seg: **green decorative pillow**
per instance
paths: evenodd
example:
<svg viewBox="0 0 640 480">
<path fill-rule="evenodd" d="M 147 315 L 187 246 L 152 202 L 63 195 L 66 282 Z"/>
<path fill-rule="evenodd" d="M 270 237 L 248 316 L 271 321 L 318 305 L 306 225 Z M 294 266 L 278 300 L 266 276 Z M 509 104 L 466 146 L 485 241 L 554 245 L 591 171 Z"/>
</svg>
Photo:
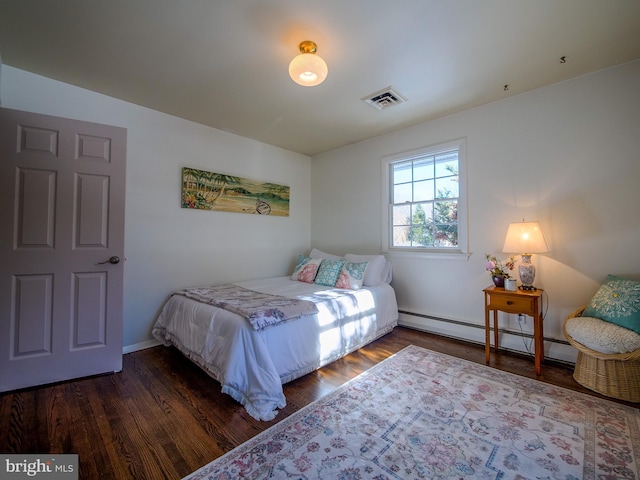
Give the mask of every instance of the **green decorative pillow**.
<svg viewBox="0 0 640 480">
<path fill-rule="evenodd" d="M 345 262 L 344 260 L 331 260 L 323 259 L 313 283 L 325 286 L 334 286 Z"/>
<path fill-rule="evenodd" d="M 589 303 L 582 316 L 599 318 L 634 331 L 640 334 L 640 282 L 609 275 Z"/>
</svg>

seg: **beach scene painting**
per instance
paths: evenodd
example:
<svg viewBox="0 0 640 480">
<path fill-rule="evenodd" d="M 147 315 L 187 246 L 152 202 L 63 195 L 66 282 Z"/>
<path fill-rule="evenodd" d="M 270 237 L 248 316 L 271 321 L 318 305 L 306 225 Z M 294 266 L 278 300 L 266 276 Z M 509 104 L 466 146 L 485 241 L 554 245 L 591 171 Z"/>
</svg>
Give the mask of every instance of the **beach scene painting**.
<svg viewBox="0 0 640 480">
<path fill-rule="evenodd" d="M 289 207 L 290 187 L 272 183 L 253 180 L 240 177 L 184 167 L 182 171 L 182 208 L 278 216 L 289 216 Z"/>
</svg>

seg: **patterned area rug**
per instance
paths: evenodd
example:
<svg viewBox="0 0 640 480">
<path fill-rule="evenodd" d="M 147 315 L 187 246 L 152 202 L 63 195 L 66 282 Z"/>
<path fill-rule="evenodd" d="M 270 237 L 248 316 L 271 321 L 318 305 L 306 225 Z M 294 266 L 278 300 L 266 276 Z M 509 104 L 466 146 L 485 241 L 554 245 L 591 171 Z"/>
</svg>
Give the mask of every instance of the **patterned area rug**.
<svg viewBox="0 0 640 480">
<path fill-rule="evenodd" d="M 190 475 L 188 479 L 288 478 L 295 479 L 449 479 L 470 478 L 493 479 L 637 479 L 640 459 L 640 410 L 550 385 L 414 346 L 409 346 L 346 384 Z"/>
</svg>

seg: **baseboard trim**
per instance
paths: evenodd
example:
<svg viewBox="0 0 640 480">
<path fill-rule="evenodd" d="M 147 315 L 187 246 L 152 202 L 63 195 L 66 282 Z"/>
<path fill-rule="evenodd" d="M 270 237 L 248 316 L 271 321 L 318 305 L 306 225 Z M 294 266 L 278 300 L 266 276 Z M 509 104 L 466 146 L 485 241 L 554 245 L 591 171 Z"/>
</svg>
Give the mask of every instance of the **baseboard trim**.
<svg viewBox="0 0 640 480">
<path fill-rule="evenodd" d="M 399 309 L 399 325 L 422 331 L 477 344 L 484 345 L 485 341 L 485 331 L 484 324 L 476 324 L 464 321 L 407 311 Z M 499 328 L 500 342 L 500 349 L 517 353 L 532 355 L 533 343 L 533 334 L 528 332 L 522 332 L 509 329 Z M 565 340 L 544 337 L 546 359 L 573 366 L 578 352 Z M 528 347 L 525 343 L 530 342 Z"/>
<path fill-rule="evenodd" d="M 407 311 L 399 310 L 399 318 L 398 325 L 459 340 L 466 341 L 484 346 L 484 325 L 430 315 Z M 567 341 L 558 339 L 545 337 L 544 341 L 547 346 L 545 356 L 551 360 L 569 365 L 574 365 L 577 352 Z M 134 344 L 123 347 L 123 354 L 130 353 L 161 345 L 159 341 L 153 339 L 147 341 Z M 499 328 L 499 332 L 503 337 L 516 338 L 533 342 L 533 337 L 531 333 Z M 501 342 L 500 349 L 517 353 L 531 353 L 519 348 L 515 348 L 507 342 Z M 451 326 L 462 327 L 452 331 Z M 428 324 L 421 320 L 429 320 Z"/>
<path fill-rule="evenodd" d="M 137 351 L 142 350 L 160 345 L 162 344 L 158 341 L 154 339 L 143 342 L 126 346 L 123 347 L 123 354 L 131 353 Z"/>
</svg>

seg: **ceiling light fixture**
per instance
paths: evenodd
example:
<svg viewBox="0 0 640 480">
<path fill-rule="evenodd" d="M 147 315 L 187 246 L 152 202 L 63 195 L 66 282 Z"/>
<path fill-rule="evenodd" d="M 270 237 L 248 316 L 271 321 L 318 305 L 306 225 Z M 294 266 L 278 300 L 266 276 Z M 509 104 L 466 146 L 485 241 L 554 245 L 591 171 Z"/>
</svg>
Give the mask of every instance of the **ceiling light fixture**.
<svg viewBox="0 0 640 480">
<path fill-rule="evenodd" d="M 307 40 L 299 44 L 300 55 L 296 56 L 291 62 L 289 66 L 289 74 L 293 81 L 298 84 L 304 86 L 315 86 L 321 84 L 326 78 L 328 71 L 327 65 L 323 59 L 316 54 L 317 48 L 315 42 Z"/>
</svg>

